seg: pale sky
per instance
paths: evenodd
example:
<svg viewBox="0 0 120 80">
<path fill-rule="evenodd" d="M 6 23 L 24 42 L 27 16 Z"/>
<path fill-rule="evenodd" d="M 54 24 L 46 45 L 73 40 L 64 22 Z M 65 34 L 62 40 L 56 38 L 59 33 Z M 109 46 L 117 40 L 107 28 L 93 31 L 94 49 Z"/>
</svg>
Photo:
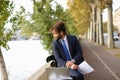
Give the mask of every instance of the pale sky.
<svg viewBox="0 0 120 80">
<path fill-rule="evenodd" d="M 33 9 L 31 8 L 33 8 L 33 4 L 31 0 L 13 0 L 16 5 L 15 10 L 19 10 L 19 7 L 20 5 L 25 7 L 25 10 L 28 12 L 33 13 Z M 118 8 L 120 4 L 120 0 L 113 0 L 113 14 L 114 12 L 117 8 Z M 65 9 L 67 8 L 66 4 L 66 0 L 55 0 L 62 5 Z M 106 21 L 107 19 L 107 10 L 105 9 L 103 13 L 103 17 L 104 19 L 102 20 Z"/>
<path fill-rule="evenodd" d="M 33 12 L 33 4 L 31 0 L 11 0 L 14 2 L 15 6 L 15 11 L 20 10 L 20 6 L 23 6 L 25 8 L 26 12 L 34 13 Z"/>
<path fill-rule="evenodd" d="M 113 8 L 113 13 L 114 15 L 114 11 L 118 8 L 120 7 L 120 0 L 113 0 L 113 6 L 112 4 Z M 103 12 L 103 21 L 107 21 L 107 16 L 108 18 L 107 14 L 107 10 L 106 8 Z"/>
<path fill-rule="evenodd" d="M 120 7 L 120 0 L 113 0 L 113 10 L 114 10 Z"/>
<path fill-rule="evenodd" d="M 28 12 L 33 13 L 33 9 L 31 8 L 33 8 L 33 4 L 31 0 L 12 0 L 16 6 L 15 7 L 15 11 L 20 10 L 20 6 L 23 6 L 25 8 L 26 12 Z M 66 9 L 67 8 L 66 5 L 66 0 L 54 0 L 59 3 Z"/>
</svg>

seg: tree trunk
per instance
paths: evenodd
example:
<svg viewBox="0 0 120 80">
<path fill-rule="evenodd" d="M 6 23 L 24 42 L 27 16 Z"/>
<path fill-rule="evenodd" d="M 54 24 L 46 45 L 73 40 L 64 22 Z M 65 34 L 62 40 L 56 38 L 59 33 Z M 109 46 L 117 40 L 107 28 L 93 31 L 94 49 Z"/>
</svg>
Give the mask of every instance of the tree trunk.
<svg viewBox="0 0 120 80">
<path fill-rule="evenodd" d="M 99 10 L 97 10 L 97 16 L 96 29 L 96 43 L 99 44 Z"/>
<path fill-rule="evenodd" d="M 93 33 L 91 34 L 93 34 L 92 38 L 94 42 L 96 41 L 95 36 L 96 38 L 95 34 L 96 36 L 95 28 L 96 30 L 96 9 L 95 4 L 91 4 L 92 10 L 92 12 L 93 16 L 92 14 L 93 18 Z"/>
<path fill-rule="evenodd" d="M 112 14 L 112 3 L 107 5 L 108 13 L 108 46 L 107 44 L 108 48 L 114 48 L 116 46 L 114 46 L 113 33 L 113 23 L 112 19 L 113 21 Z"/>
<path fill-rule="evenodd" d="M 93 29 L 93 24 L 91 20 L 90 22 L 90 41 L 94 40 L 92 38 L 92 37 L 93 33 L 92 35 Z"/>
<path fill-rule="evenodd" d="M 102 18 L 102 12 L 100 8 L 99 9 L 99 17 L 98 15 L 99 19 L 98 18 L 99 22 L 99 43 L 100 45 L 104 45 L 103 33 L 103 29 Z"/>
<path fill-rule="evenodd" d="M 90 26 L 88 29 L 87 36 L 88 34 L 87 39 L 90 40 Z"/>
<path fill-rule="evenodd" d="M 0 75 L 0 80 L 8 80 L 8 77 L 6 68 L 4 60 L 1 49 L 1 46 L 0 49 L 0 71 L 1 77 Z"/>
</svg>

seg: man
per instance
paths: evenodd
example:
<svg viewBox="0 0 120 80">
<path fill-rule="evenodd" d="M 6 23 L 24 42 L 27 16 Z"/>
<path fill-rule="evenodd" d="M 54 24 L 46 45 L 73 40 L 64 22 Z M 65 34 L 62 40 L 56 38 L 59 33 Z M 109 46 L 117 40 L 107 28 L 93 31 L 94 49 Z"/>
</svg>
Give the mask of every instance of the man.
<svg viewBox="0 0 120 80">
<path fill-rule="evenodd" d="M 64 23 L 65 22 L 59 21 L 51 28 L 51 33 L 52 33 L 55 40 L 54 39 L 52 46 L 53 44 L 53 53 L 55 57 L 56 61 L 57 59 L 58 67 L 65 67 L 70 68 L 70 75 L 73 79 L 74 80 L 83 80 L 83 75 L 76 69 L 78 69 L 78 65 L 83 61 L 83 56 L 81 55 L 83 55 L 81 47 L 78 40 L 75 36 L 71 35 L 67 35 L 66 32 L 66 27 Z"/>
</svg>

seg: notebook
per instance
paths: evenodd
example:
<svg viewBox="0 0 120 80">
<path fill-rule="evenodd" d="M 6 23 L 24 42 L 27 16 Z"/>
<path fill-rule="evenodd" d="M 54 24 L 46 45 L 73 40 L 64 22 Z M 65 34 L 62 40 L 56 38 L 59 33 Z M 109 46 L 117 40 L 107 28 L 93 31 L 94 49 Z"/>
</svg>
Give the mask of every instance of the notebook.
<svg viewBox="0 0 120 80">
<path fill-rule="evenodd" d="M 71 76 L 70 78 L 69 69 L 67 68 L 62 68 L 50 67 L 51 68 L 46 68 L 46 69 L 48 80 L 72 80 Z"/>
</svg>

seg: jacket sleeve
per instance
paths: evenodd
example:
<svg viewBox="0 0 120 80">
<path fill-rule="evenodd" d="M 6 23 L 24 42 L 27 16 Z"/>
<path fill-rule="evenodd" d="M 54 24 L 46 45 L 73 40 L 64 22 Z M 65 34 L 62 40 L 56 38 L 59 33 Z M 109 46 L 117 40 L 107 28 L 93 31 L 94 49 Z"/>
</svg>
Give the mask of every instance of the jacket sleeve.
<svg viewBox="0 0 120 80">
<path fill-rule="evenodd" d="M 66 61 L 61 57 L 61 53 L 59 48 L 59 44 L 58 46 L 57 42 L 54 41 L 52 44 L 53 53 L 58 64 L 58 67 L 65 67 Z"/>
<path fill-rule="evenodd" d="M 84 59 L 83 57 L 83 53 L 80 43 L 76 37 L 74 37 L 75 42 L 74 46 L 75 44 L 75 52 L 76 54 L 73 59 L 75 60 L 75 64 L 79 65 Z"/>
</svg>

